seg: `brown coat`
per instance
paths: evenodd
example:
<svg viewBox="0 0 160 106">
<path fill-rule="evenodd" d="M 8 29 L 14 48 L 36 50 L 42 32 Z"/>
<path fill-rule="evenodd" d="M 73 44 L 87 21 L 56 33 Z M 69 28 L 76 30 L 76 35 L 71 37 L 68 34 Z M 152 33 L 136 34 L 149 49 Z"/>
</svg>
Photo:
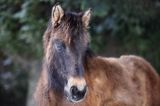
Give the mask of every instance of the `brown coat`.
<svg viewBox="0 0 160 106">
<path fill-rule="evenodd" d="M 160 78 L 151 65 L 145 60 L 140 57 L 130 55 L 128 56 L 122 56 L 119 58 L 113 58 L 93 57 L 88 59 L 85 65 L 85 78 L 87 82 L 88 87 L 88 91 L 86 97 L 82 102 L 75 104 L 73 104 L 64 99 L 65 98 L 52 91 L 47 89 L 47 75 L 45 70 L 43 70 L 39 81 L 38 84 L 35 97 L 39 106 L 160 106 Z"/>
</svg>

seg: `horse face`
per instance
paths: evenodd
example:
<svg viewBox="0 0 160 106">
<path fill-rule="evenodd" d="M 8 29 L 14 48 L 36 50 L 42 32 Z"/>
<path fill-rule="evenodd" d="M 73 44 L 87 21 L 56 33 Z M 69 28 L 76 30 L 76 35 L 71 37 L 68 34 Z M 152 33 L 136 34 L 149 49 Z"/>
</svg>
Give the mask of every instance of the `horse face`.
<svg viewBox="0 0 160 106">
<path fill-rule="evenodd" d="M 64 13 L 62 9 L 59 5 L 53 7 L 52 12 L 52 19 L 51 17 L 52 24 L 50 37 L 46 52 L 47 63 L 48 69 L 49 80 L 49 84 L 55 89 L 62 92 L 63 91 L 64 96 L 70 101 L 75 103 L 83 100 L 86 94 L 87 90 L 87 85 L 84 76 L 84 59 L 85 53 L 88 47 L 89 39 L 88 33 L 86 28 L 87 28 L 88 23 L 90 16 L 90 10 L 89 10 L 84 13 Z"/>
<path fill-rule="evenodd" d="M 76 49 L 75 49 L 70 46 L 69 46 L 62 41 L 58 39 L 57 39 L 52 42 L 54 42 L 53 45 L 55 53 L 54 52 L 55 57 L 54 58 L 55 64 L 56 70 L 54 70 L 57 74 L 54 75 L 58 76 L 60 77 L 56 80 L 59 80 L 59 85 L 60 84 L 62 84 L 61 87 L 63 88 L 65 96 L 69 99 L 67 100 L 69 100 L 73 102 L 76 102 L 84 98 L 86 91 L 87 87 L 86 82 L 84 78 L 84 73 L 83 60 L 81 54 L 76 52 Z M 57 82 L 55 83 L 58 83 L 58 81 Z"/>
</svg>

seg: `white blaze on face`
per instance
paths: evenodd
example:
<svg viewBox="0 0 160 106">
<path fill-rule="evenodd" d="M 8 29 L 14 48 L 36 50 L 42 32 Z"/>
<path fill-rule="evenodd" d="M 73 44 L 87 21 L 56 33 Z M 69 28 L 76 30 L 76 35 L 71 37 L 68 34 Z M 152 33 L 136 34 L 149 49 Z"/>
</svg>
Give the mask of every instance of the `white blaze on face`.
<svg viewBox="0 0 160 106">
<path fill-rule="evenodd" d="M 75 86 L 79 89 L 78 90 L 82 91 L 86 86 L 86 82 L 84 78 L 80 78 L 70 77 L 68 80 L 68 82 L 64 89 L 65 91 L 70 92 L 70 88 L 73 86 Z"/>
</svg>

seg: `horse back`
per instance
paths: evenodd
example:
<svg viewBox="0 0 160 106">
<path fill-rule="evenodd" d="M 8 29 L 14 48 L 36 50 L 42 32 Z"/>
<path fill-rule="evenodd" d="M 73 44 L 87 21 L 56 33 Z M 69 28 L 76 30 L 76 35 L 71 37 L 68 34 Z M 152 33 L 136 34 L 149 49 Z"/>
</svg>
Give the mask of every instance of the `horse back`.
<svg viewBox="0 0 160 106">
<path fill-rule="evenodd" d="M 138 96 L 141 96 L 143 102 L 142 102 L 144 106 L 160 106 L 160 78 L 158 74 L 157 74 L 155 70 L 151 65 L 151 64 L 144 59 L 140 57 L 131 55 L 127 56 L 121 56 L 119 60 L 121 64 L 125 65 L 126 69 L 127 69 L 128 73 L 129 74 L 133 84 L 134 84 L 136 88 L 135 88 L 138 93 Z"/>
<path fill-rule="evenodd" d="M 88 79 L 89 89 L 88 99 L 92 99 L 92 102 L 99 103 L 99 104 L 93 106 L 160 106 L 160 78 L 158 74 L 156 73 L 154 69 L 147 61 L 140 57 L 129 55 L 131 56 L 122 56 L 119 58 L 111 58 L 95 57 L 90 60 L 89 61 L 87 67 L 87 72 L 86 79 Z M 115 104 L 120 104 L 118 105 Z"/>
</svg>

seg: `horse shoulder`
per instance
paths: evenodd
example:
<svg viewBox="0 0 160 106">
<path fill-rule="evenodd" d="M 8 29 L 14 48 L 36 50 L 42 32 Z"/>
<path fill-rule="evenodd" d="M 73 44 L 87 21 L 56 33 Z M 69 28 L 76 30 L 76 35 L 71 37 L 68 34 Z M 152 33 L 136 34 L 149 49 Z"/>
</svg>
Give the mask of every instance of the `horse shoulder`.
<svg viewBox="0 0 160 106">
<path fill-rule="evenodd" d="M 128 84 L 125 80 L 125 78 L 123 72 L 123 68 L 116 58 L 107 58 L 99 57 L 99 56 L 94 58 L 88 63 L 89 69 L 88 73 L 89 79 L 89 93 L 90 93 L 89 97 L 93 99 L 93 101 L 97 103 L 98 104 L 94 106 L 103 106 L 111 104 L 120 103 L 124 105 L 125 104 L 130 104 L 131 100 L 132 102 L 132 98 L 130 98 L 130 96 Z M 121 106 L 120 104 L 119 106 Z"/>
</svg>

